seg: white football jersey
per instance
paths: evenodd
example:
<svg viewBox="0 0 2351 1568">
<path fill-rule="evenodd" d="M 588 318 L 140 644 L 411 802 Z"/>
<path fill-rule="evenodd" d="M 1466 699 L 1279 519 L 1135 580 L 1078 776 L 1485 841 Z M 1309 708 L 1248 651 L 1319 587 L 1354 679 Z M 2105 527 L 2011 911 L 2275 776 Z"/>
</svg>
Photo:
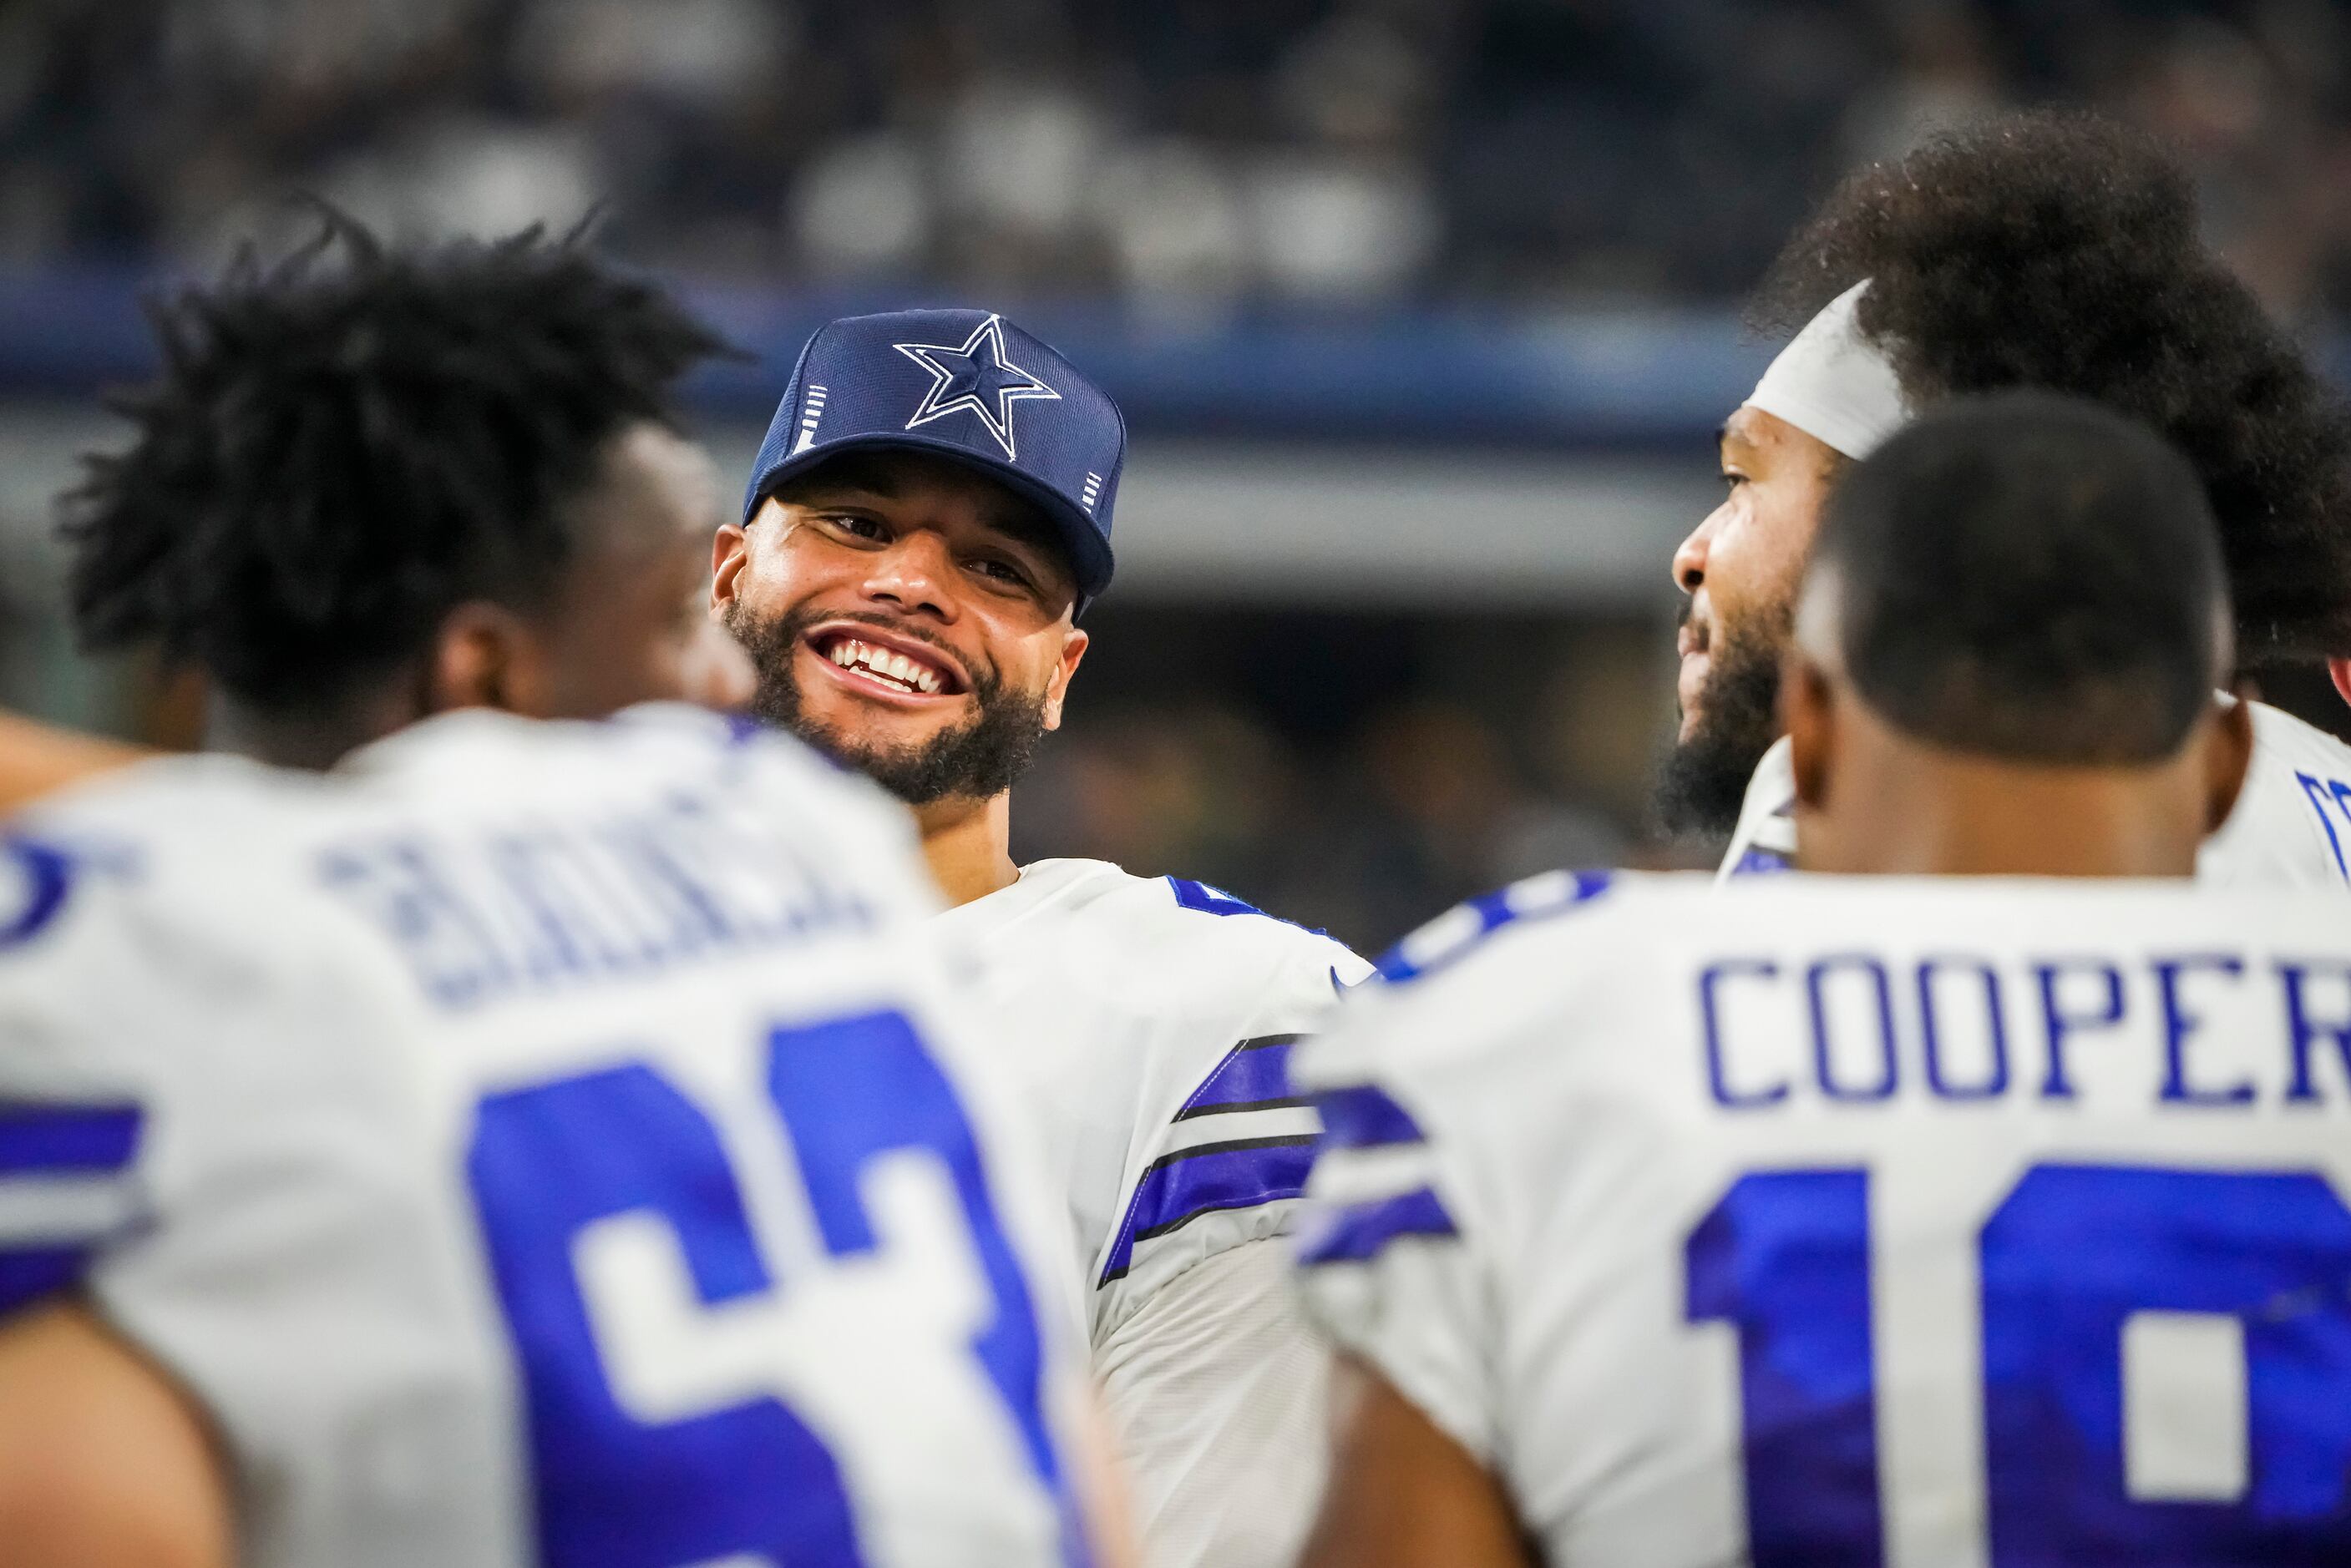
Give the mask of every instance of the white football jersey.
<svg viewBox="0 0 2351 1568">
<path fill-rule="evenodd" d="M 1906 1568 L 2351 1563 L 2351 913 L 2336 893 L 2206 889 L 2185 882 L 1765 877 L 1715 893 L 1704 877 L 1552 876 L 1456 913 L 1408 941 L 1298 1060 L 1328 1127 L 1299 1245 L 1307 1293 L 1331 1331 L 1496 1475 L 1556 1568 L 1844 1563 Z"/>
<path fill-rule="evenodd" d="M 1320 1399 L 1324 1364 L 1293 1298 L 1278 1247 L 1256 1262 L 1232 1254 L 1287 1231 L 1304 1188 L 1319 1124 L 1289 1086 L 1288 1060 L 1298 1039 L 1322 1021 L 1341 990 L 1370 969 L 1332 939 L 1270 917 L 1214 888 L 1177 877 L 1137 877 L 1104 862 L 1066 858 L 1030 864 L 1014 885 L 936 917 L 946 940 L 968 961 L 1040 1122 L 1050 1175 L 1066 1199 L 1071 1261 L 1086 1290 L 1095 1362 L 1125 1445 L 1141 1530 L 1155 1564 L 1247 1568 L 1290 1562 L 1310 1521 L 1323 1474 Z"/>
<path fill-rule="evenodd" d="M 935 904 L 902 810 L 791 742 L 687 710 L 648 708 L 603 724 L 542 725 L 476 712 L 441 718 L 369 749 L 324 779 L 217 758 L 160 760 L 83 788 L 18 820 L 0 848 L 12 884 L 0 932 L 0 1312 L 77 1285 L 118 1330 L 178 1376 L 212 1419 L 232 1463 L 246 1563 L 371 1568 L 737 1564 L 1036 1565 L 1081 1561 L 1061 1428 L 1083 1370 L 1051 1281 L 1056 1220 L 1007 1109 L 924 936 Z"/>
<path fill-rule="evenodd" d="M 2246 884 L 2343 888 L 2351 881 L 2351 746 L 2280 710 L 2257 702 L 2252 704 L 2254 744 L 2244 786 L 2231 817 L 2203 846 L 2199 861 L 2199 881 L 2210 885 Z M 1796 846 L 1790 743 L 1784 736 L 1769 750 L 1751 778 L 1731 842 L 1718 874 L 1719 879 L 1791 869 Z"/>
</svg>

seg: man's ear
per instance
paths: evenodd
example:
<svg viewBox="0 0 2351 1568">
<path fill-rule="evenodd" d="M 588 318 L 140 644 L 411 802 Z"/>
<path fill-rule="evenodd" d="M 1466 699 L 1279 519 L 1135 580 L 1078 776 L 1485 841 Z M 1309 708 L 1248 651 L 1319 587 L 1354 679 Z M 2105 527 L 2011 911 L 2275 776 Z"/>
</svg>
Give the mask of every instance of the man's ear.
<svg viewBox="0 0 2351 1568">
<path fill-rule="evenodd" d="M 2241 693 L 2233 700 L 2216 700 L 2213 722 L 2207 726 L 2202 750 L 2206 802 L 2206 835 L 2217 832 L 2225 825 L 2240 795 L 2250 766 L 2254 744 L 2251 701 Z"/>
<path fill-rule="evenodd" d="M 541 643 L 520 617 L 501 606 L 471 600 L 455 607 L 444 618 L 435 639 L 427 670 L 424 705 L 427 715 L 459 708 L 484 707 L 535 718 L 546 715 L 550 678 Z"/>
<path fill-rule="evenodd" d="M 1791 650 L 1783 665 L 1780 701 L 1782 727 L 1789 738 L 1797 804 L 1815 812 L 1824 806 L 1834 774 L 1838 734 L 1835 684 L 1826 671 L 1800 650 Z"/>
<path fill-rule="evenodd" d="M 1058 729 L 1061 722 L 1068 688 L 1090 643 L 1089 633 L 1071 625 L 1065 635 L 1057 667 L 1049 681 L 1042 715 L 1044 726 L 1049 732 Z"/>
<path fill-rule="evenodd" d="M 713 608 L 722 610 L 737 602 L 738 577 L 748 564 L 749 540 L 745 526 L 732 522 L 720 524 L 713 541 L 711 603 Z"/>
</svg>

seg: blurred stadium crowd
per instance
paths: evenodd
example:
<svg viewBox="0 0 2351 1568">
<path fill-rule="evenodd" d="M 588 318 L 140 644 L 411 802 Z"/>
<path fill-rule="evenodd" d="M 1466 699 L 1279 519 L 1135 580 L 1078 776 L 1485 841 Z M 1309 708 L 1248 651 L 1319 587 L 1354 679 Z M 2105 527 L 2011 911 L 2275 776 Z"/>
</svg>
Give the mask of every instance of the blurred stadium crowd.
<svg viewBox="0 0 2351 1568">
<path fill-rule="evenodd" d="M 270 202 L 289 186 L 314 189 L 366 217 L 423 229 L 492 231 L 605 206 L 612 244 L 664 269 L 761 283 L 904 278 L 998 292 L 1114 292 L 1193 308 L 1260 298 L 1354 305 L 1394 299 L 1725 299 L 1750 283 L 1810 198 L 1854 161 L 1899 149 L 1928 125 L 2054 97 L 2102 105 L 2174 138 L 2199 167 L 2229 250 L 2278 310 L 2299 318 L 2351 306 L 2351 14 L 2329 0 L 19 0 L 0 9 L 0 261 L 166 255 L 202 260 L 275 220 Z"/>
</svg>

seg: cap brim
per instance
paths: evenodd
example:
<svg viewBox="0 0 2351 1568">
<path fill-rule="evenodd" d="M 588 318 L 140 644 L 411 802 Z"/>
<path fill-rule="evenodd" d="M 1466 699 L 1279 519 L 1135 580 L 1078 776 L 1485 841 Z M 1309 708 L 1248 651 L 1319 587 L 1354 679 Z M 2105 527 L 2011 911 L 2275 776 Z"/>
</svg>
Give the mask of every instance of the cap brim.
<svg viewBox="0 0 2351 1568">
<path fill-rule="evenodd" d="M 793 453 L 758 475 L 751 490 L 745 522 L 781 483 L 833 457 L 852 452 L 908 451 L 932 455 L 973 470 L 1036 504 L 1053 524 L 1062 542 L 1075 576 L 1080 607 L 1106 589 L 1114 570 L 1112 551 L 1090 515 L 1008 462 L 990 458 L 961 444 L 909 432 L 849 436 Z"/>
</svg>

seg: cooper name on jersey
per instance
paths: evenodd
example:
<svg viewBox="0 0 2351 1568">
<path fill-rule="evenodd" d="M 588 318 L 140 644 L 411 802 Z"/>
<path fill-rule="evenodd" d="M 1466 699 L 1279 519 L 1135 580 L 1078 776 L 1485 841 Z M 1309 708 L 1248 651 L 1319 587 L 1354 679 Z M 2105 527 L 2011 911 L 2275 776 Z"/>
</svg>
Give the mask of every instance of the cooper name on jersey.
<svg viewBox="0 0 2351 1568">
<path fill-rule="evenodd" d="M 720 797 L 680 793 L 652 809 L 622 810 L 597 820 L 511 826 L 444 836 L 424 828 L 329 846 L 318 860 L 322 883 L 379 926 L 403 955 L 422 990 L 443 1008 L 467 1009 L 521 994 L 612 977 L 637 978 L 740 952 L 866 930 L 875 914 L 855 890 L 799 855 L 768 825 Z"/>
<path fill-rule="evenodd" d="M 2095 1101 L 2110 1108 L 2139 1102 L 2185 1112 L 2225 1111 L 2268 1104 L 2351 1106 L 2351 962 L 2210 950 L 2139 956 L 2060 954 L 1997 961 L 1949 953 L 1898 958 L 1862 951 L 1719 957 L 1698 969 L 1694 988 L 1709 1096 L 1721 1107 L 1756 1113 L 1802 1105 L 1865 1106 L 1922 1097 L 1939 1102 L 1989 1102 L 2025 1096 L 2053 1104 Z"/>
</svg>

